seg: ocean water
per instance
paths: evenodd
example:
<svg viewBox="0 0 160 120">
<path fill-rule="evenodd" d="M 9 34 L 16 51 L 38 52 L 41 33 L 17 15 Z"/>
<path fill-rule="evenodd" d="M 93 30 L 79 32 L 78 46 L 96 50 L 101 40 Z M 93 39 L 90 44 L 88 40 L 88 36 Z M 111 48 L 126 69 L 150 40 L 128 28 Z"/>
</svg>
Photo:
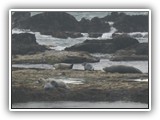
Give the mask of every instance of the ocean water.
<svg viewBox="0 0 160 120">
<path fill-rule="evenodd" d="M 82 33 L 83 37 L 77 38 L 72 38 L 68 37 L 67 39 L 57 38 L 53 37 L 50 35 L 42 35 L 38 32 L 33 32 L 29 30 L 15 29 L 13 29 L 12 32 L 12 34 L 17 33 L 17 34 L 22 33 L 30 33 L 35 34 L 37 43 L 41 45 L 45 45 L 50 47 L 52 49 L 59 50 L 57 51 L 62 50 L 63 50 L 67 47 L 68 47 L 72 46 L 76 44 L 83 43 L 86 39 L 90 39 L 91 40 L 96 38 L 94 38 L 88 37 L 88 33 Z M 132 36 L 130 37 L 136 38 L 140 43 L 144 43 L 148 42 L 148 33 L 146 32 L 132 32 L 134 33 L 128 33 L 128 35 Z M 110 39 L 112 38 L 112 34 L 117 31 L 116 28 L 112 27 L 111 28 L 110 32 L 104 33 L 103 32 L 102 36 L 97 38 L 98 39 Z M 124 34 L 122 33 L 117 33 L 120 34 Z"/>
<path fill-rule="evenodd" d="M 56 102 L 34 102 L 20 103 L 16 103 L 12 104 L 12 108 L 38 108 L 36 109 L 41 108 L 54 108 L 52 109 L 57 108 L 107 108 L 105 109 L 110 108 L 123 108 L 121 109 L 126 108 L 148 108 L 148 104 L 134 102 L 124 101 L 108 102 L 83 102 L 67 101 L 58 101 Z"/>
</svg>

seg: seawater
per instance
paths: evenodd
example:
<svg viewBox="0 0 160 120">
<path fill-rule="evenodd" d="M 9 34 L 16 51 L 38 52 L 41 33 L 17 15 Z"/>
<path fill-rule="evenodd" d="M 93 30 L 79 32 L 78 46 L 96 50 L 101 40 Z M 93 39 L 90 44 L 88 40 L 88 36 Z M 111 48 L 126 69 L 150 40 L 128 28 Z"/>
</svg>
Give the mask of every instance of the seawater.
<svg viewBox="0 0 160 120">
<path fill-rule="evenodd" d="M 133 102 L 128 101 L 124 101 L 108 102 L 88 102 L 80 101 L 82 102 L 68 101 L 58 101 L 56 102 L 34 102 L 20 103 L 16 103 L 12 104 L 12 108 L 54 108 L 52 109 L 57 108 L 148 108 L 148 104 Z"/>
</svg>

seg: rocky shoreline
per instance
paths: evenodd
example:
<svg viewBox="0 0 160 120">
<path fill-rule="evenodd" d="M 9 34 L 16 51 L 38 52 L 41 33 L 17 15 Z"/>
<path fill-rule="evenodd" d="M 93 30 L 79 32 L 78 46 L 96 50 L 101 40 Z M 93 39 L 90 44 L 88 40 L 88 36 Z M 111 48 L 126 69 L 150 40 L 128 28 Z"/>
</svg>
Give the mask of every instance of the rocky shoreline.
<svg viewBox="0 0 160 120">
<path fill-rule="evenodd" d="M 31 16 L 30 12 L 15 12 L 12 16 L 12 28 L 25 29 L 29 29 L 34 32 L 39 32 L 45 35 L 51 35 L 52 37 L 63 38 L 65 39 L 69 37 L 73 38 L 82 37 L 82 32 L 88 33 L 89 37 L 96 38 L 103 35 L 102 34 L 110 31 L 112 27 L 116 28 L 118 32 L 125 32 L 124 34 L 120 35 L 114 32 L 111 39 L 98 39 L 86 40 L 82 43 L 77 44 L 60 51 L 52 50 L 46 46 L 40 45 L 37 42 L 35 35 L 28 33 L 12 34 L 12 61 L 11 59 L 12 64 L 21 64 L 25 63 L 36 64 L 48 64 L 53 65 L 61 63 L 62 69 L 42 69 L 12 68 L 11 93 L 12 103 L 16 103 L 32 101 L 113 101 L 129 101 L 145 103 L 149 103 L 149 85 L 148 81 L 144 81 L 144 79 L 148 79 L 148 73 L 143 73 L 137 69 L 132 67 L 120 66 L 115 68 L 121 70 L 112 70 L 112 68 L 108 68 L 101 70 L 95 70 L 89 71 L 89 69 L 83 70 L 75 70 L 71 68 L 73 64 L 86 62 L 89 63 L 99 62 L 101 57 L 93 57 L 92 53 L 110 54 L 112 56 L 107 59 L 114 61 L 119 61 L 148 60 L 148 52 L 149 50 L 148 43 L 141 43 L 136 39 L 125 34 L 128 32 L 148 32 L 148 15 L 131 16 L 121 13 L 114 12 L 103 18 L 94 17 L 90 20 L 83 18 L 79 21 L 78 21 L 70 14 L 63 12 L 46 12 Z M 78 84 L 66 83 L 69 89 L 59 88 L 47 91 L 44 88 L 44 83 L 39 81 L 39 80 L 43 79 L 47 81 L 49 78 L 56 79 L 62 79 L 66 80 L 67 78 L 82 79 L 82 84 Z M 127 73 L 129 68 L 132 71 L 136 71 L 136 73 Z M 68 66 L 67 70 L 63 69 L 63 65 Z M 110 22 L 114 22 L 112 26 L 108 23 Z M 118 73 L 118 71 L 123 72 L 123 74 Z M 123 71 L 125 67 L 126 71 Z M 140 81 L 135 81 L 137 79 Z"/>
<path fill-rule="evenodd" d="M 141 82 L 134 81 L 134 79 L 146 79 L 148 78 L 148 74 L 126 74 L 110 73 L 106 73 L 102 71 L 94 71 L 72 70 L 49 70 L 29 69 L 13 69 L 12 72 L 12 103 L 24 102 L 33 101 L 120 101 L 118 100 L 127 101 L 132 101 L 137 102 L 148 103 L 148 82 L 141 80 Z M 69 90 L 64 89 L 60 88 L 55 90 L 49 91 L 45 91 L 43 87 L 45 85 L 37 82 L 40 78 L 45 78 L 43 79 L 52 78 L 60 78 L 58 77 L 69 78 L 83 78 L 84 80 L 84 84 L 66 84 L 69 86 Z"/>
</svg>

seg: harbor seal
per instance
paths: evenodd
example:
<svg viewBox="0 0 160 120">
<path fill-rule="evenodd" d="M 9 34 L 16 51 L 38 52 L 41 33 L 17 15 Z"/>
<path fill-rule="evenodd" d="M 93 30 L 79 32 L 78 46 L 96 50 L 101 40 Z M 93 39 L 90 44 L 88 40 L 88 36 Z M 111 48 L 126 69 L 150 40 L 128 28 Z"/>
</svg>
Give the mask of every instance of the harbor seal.
<svg viewBox="0 0 160 120">
<path fill-rule="evenodd" d="M 65 89 L 69 89 L 69 88 L 63 81 L 57 80 L 58 81 L 54 80 L 51 80 L 53 81 L 46 82 L 44 85 L 44 90 L 46 91 L 51 90 L 55 90 L 59 88 Z"/>
<path fill-rule="evenodd" d="M 88 63 L 85 62 L 81 64 L 84 66 L 84 70 L 86 70 L 93 71 L 94 69 L 92 65 Z"/>
<path fill-rule="evenodd" d="M 57 63 L 59 64 L 55 64 L 53 65 L 55 69 L 60 69 L 64 70 L 68 69 L 72 69 L 73 65 L 74 64 L 61 63 Z"/>
<path fill-rule="evenodd" d="M 68 89 L 69 87 L 62 81 L 58 80 L 54 80 L 50 82 L 52 83 L 51 84 L 56 88 L 63 88 Z"/>
<path fill-rule="evenodd" d="M 142 73 L 140 70 L 136 68 L 131 66 L 119 65 L 114 65 L 112 66 L 103 68 L 104 71 L 107 72 L 116 73 L 114 72 L 123 73 Z"/>
</svg>

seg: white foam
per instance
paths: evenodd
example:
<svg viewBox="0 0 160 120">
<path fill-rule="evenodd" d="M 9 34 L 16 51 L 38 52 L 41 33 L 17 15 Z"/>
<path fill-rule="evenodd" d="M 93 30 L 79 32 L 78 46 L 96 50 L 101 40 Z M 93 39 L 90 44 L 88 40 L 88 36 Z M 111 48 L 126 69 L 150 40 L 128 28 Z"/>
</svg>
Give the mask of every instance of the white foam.
<svg viewBox="0 0 160 120">
<path fill-rule="evenodd" d="M 112 34 L 116 32 L 118 30 L 114 27 L 111 27 L 111 28 L 110 32 L 106 33 L 102 33 L 104 34 L 100 37 L 98 38 L 103 39 L 111 39 L 112 38 Z"/>
</svg>

